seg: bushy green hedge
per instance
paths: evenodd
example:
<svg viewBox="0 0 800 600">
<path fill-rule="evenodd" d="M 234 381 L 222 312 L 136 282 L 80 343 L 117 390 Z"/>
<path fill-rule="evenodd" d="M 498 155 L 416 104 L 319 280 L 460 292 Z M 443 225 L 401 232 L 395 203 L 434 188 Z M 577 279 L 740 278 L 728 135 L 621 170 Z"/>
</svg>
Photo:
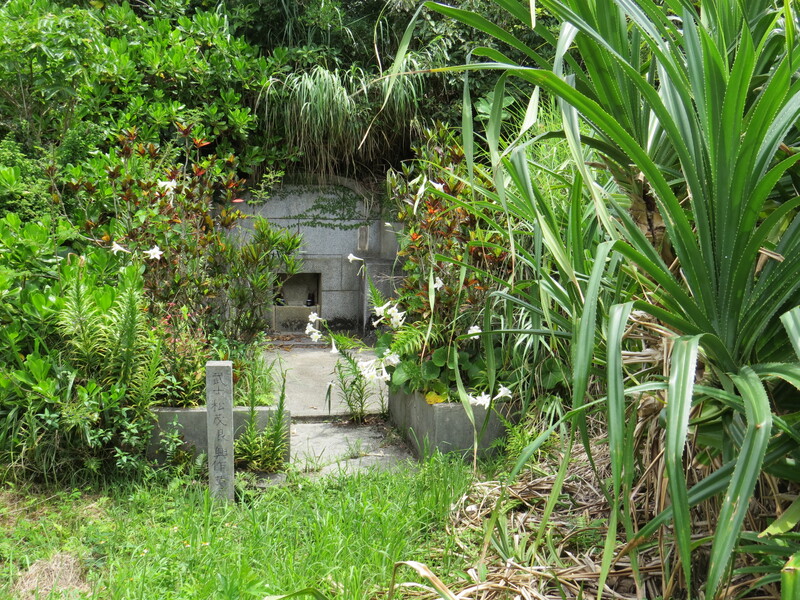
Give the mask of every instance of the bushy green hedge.
<svg viewBox="0 0 800 600">
<path fill-rule="evenodd" d="M 25 221 L 48 215 L 51 210 L 51 203 L 49 191 L 49 183 L 44 177 L 44 171 L 41 160 L 31 159 L 23 153 L 21 146 L 10 139 L 6 138 L 0 141 L 0 217 L 10 212 L 14 212 Z"/>
</svg>

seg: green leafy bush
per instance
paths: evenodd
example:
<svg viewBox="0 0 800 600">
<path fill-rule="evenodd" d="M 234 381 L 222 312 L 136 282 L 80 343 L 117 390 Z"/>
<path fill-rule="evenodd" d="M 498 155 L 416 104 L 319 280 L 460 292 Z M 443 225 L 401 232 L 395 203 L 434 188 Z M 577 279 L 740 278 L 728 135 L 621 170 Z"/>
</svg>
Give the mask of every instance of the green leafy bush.
<svg viewBox="0 0 800 600">
<path fill-rule="evenodd" d="M 117 259 L 103 248 L 83 246 L 79 255 L 71 245 L 79 243 L 75 230 L 63 222 L 23 223 L 11 213 L 0 221 L 0 266 L 3 354 L 0 366 L 0 463 L 14 471 L 50 479 L 88 473 L 137 470 L 141 465 L 141 456 L 149 434 L 151 419 L 148 410 L 160 382 L 160 346 L 146 326 L 141 271 L 135 264 L 122 269 Z"/>
<path fill-rule="evenodd" d="M 416 159 L 400 172 L 390 171 L 387 176 L 388 193 L 397 205 L 397 218 L 405 225 L 399 239 L 404 275 L 398 287 L 399 305 L 405 314 L 404 324 L 379 340 L 379 347 L 387 347 L 404 361 L 392 371 L 392 385 L 446 396 L 455 390 L 459 376 L 469 388 L 484 391 L 489 384 L 486 374 L 486 364 L 479 338 L 467 335 L 471 328 L 479 330 L 483 324 L 483 309 L 490 292 L 506 285 L 505 280 L 511 271 L 510 254 L 499 243 L 503 238 L 483 221 L 483 216 L 490 214 L 465 207 L 477 189 L 492 189 L 492 182 L 486 171 L 477 166 L 472 177 L 468 172 L 463 148 L 456 140 L 455 133 L 442 123 L 425 132 L 424 142 L 415 148 Z M 374 308 L 385 304 L 385 299 L 376 294 L 373 300 Z"/>
<path fill-rule="evenodd" d="M 0 142 L 0 217 L 10 212 L 16 213 L 22 220 L 27 221 L 45 218 L 52 213 L 52 203 L 49 192 L 50 182 L 45 179 L 41 162 L 30 158 L 24 154 L 21 145 L 7 137 Z"/>
</svg>

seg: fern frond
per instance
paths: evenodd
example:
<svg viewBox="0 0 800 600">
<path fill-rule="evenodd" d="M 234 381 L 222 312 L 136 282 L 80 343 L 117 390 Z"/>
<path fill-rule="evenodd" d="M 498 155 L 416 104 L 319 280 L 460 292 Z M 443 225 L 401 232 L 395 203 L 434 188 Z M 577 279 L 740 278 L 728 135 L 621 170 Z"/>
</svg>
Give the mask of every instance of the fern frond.
<svg viewBox="0 0 800 600">
<path fill-rule="evenodd" d="M 129 386 L 133 380 L 133 376 L 143 352 L 142 341 L 146 333 L 141 292 L 132 285 L 121 283 L 122 288 L 118 295 L 118 299 L 109 312 L 104 334 L 108 343 L 108 352 L 105 373 L 109 380 L 115 380 L 124 385 Z"/>
<path fill-rule="evenodd" d="M 59 312 L 57 318 L 60 334 L 66 343 L 66 353 L 70 361 L 84 370 L 87 374 L 95 371 L 97 367 L 103 363 L 102 354 L 103 331 L 104 327 L 102 316 L 92 295 L 93 281 L 87 279 L 82 272 L 75 270 L 64 288 L 64 306 Z"/>
<path fill-rule="evenodd" d="M 340 351 L 349 350 L 357 350 L 366 349 L 367 345 L 359 339 L 351 337 L 347 335 L 330 332 L 329 335 L 332 340 Z"/>
<path fill-rule="evenodd" d="M 401 356 L 408 356 L 420 353 L 424 347 L 435 347 L 443 342 L 443 336 L 437 327 L 433 327 L 428 336 L 428 323 L 423 321 L 419 321 L 413 323 L 407 324 L 396 332 L 390 349 Z"/>
<path fill-rule="evenodd" d="M 367 278 L 368 288 L 369 302 L 372 308 L 373 308 L 385 305 L 387 301 L 384 295 L 380 291 L 374 284 L 371 277 L 368 274 Z"/>
</svg>

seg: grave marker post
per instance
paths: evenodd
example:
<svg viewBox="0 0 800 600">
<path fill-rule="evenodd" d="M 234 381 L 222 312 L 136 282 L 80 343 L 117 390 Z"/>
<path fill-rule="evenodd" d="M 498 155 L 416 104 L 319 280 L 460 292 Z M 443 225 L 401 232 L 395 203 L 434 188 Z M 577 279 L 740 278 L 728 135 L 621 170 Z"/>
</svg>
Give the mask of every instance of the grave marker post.
<svg viewBox="0 0 800 600">
<path fill-rule="evenodd" d="M 208 463 L 211 495 L 219 499 L 234 500 L 233 400 L 232 361 L 207 361 L 206 366 L 207 425 L 208 439 Z"/>
</svg>

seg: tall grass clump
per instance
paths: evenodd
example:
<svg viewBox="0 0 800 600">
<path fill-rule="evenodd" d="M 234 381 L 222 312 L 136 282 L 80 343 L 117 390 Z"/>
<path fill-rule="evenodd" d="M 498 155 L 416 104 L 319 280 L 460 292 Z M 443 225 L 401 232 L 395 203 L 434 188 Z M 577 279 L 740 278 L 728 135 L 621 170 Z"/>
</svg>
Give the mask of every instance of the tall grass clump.
<svg viewBox="0 0 800 600">
<path fill-rule="evenodd" d="M 90 597 L 124 599 L 163 597 L 259 598 L 314 587 L 330 599 L 359 599 L 381 595 L 388 586 L 395 562 L 415 558 L 429 560 L 444 572 L 455 575 L 457 551 L 453 540 L 442 534 L 452 505 L 466 490 L 472 476 L 463 462 L 438 456 L 414 468 L 399 467 L 393 471 L 335 475 L 316 481 L 290 475 L 287 484 L 255 490 L 241 488 L 238 504 L 214 503 L 207 491 L 183 478 L 158 486 L 124 483 L 90 493 L 76 491 L 34 496 L 39 508 L 26 519 L 8 519 L 0 546 L 0 598 L 10 597 L 13 584 L 25 576 L 26 568 L 35 561 L 62 551 L 81 558 L 85 584 L 93 590 Z M 9 489 L 0 491 L 0 503 L 24 501 Z"/>
<path fill-rule="evenodd" d="M 273 80 L 265 91 L 265 129 L 281 131 L 289 148 L 298 155 L 301 166 L 312 173 L 356 172 L 360 166 L 376 164 L 395 154 L 409 142 L 411 133 L 418 129 L 418 109 L 422 95 L 421 81 L 418 76 L 411 76 L 395 82 L 390 86 L 386 79 L 380 80 L 376 73 L 354 66 L 349 69 L 331 68 L 317 64 L 309 70 L 292 72 L 281 81 Z M 413 69 L 419 61 L 413 53 L 404 60 L 405 69 Z"/>
</svg>

